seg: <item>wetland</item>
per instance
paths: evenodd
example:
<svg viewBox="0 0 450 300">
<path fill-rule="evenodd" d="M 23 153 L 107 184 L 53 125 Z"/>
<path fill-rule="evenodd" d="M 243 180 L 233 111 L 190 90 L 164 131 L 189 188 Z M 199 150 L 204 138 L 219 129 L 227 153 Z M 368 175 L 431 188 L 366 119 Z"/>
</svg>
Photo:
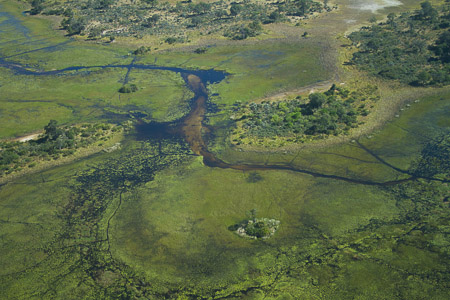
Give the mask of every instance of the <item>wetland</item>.
<svg viewBox="0 0 450 300">
<path fill-rule="evenodd" d="M 420 9 L 420 2 L 410 1 L 398 7 L 397 1 L 373 2 L 370 9 L 359 9 L 360 2 L 337 2 L 338 9 L 312 19 L 301 26 L 290 24 L 265 24 L 263 35 L 242 41 L 207 40 L 205 51 L 197 51 L 198 45 L 158 45 L 163 49 L 134 56 L 135 45 L 125 38 L 110 42 L 87 41 L 80 37 L 66 37 L 54 31 L 51 18 L 21 14 L 30 7 L 22 1 L 0 1 L 0 137 L 6 141 L 42 129 L 51 119 L 70 128 L 83 123 L 106 123 L 122 128 L 121 145 L 113 150 L 87 153 L 65 163 L 6 180 L 0 187 L 0 299 L 448 299 L 450 295 L 450 164 L 450 90 L 446 87 L 412 87 L 371 77 L 352 66 L 342 65 L 341 60 L 353 51 L 343 33 L 356 24 L 345 21 L 350 17 L 363 25 L 375 11 L 378 18 L 392 11 Z M 367 117 L 345 135 L 317 139 L 283 148 L 244 147 L 231 143 L 230 136 L 236 125 L 231 117 L 239 106 L 280 95 L 304 95 L 333 82 L 356 88 L 377 85 L 379 91 Z M 231 229 L 238 225 L 254 230 L 253 235 L 267 238 L 244 238 Z M 128 84 L 138 87 L 134 93 L 119 93 L 120 88 Z M 250 221 L 270 223 L 272 227 L 249 227 Z M 300 37 L 306 29 L 310 37 Z"/>
</svg>

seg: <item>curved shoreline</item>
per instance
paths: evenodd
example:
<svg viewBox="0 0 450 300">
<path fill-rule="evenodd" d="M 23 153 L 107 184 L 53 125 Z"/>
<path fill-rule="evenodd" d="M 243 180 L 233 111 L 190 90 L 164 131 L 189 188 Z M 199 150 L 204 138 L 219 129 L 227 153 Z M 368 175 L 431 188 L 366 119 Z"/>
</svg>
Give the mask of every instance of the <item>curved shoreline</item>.
<svg viewBox="0 0 450 300">
<path fill-rule="evenodd" d="M 367 118 L 364 123 L 355 128 L 351 129 L 348 135 L 329 136 L 322 138 L 310 140 L 304 143 L 293 143 L 285 146 L 277 147 L 263 147 L 251 145 L 238 145 L 230 143 L 237 151 L 265 153 L 289 152 L 293 151 L 317 149 L 337 145 L 358 139 L 364 136 L 370 135 L 380 129 L 386 124 L 392 121 L 399 116 L 402 109 L 407 105 L 412 105 L 415 101 L 427 96 L 431 96 L 450 89 L 450 87 L 435 88 L 426 88 L 398 87 L 402 90 L 397 90 L 394 95 L 384 95 L 376 104 Z M 310 86 L 304 90 L 314 89 L 314 86 Z M 266 98 L 254 102 L 259 102 L 267 100 Z M 393 92 L 393 89 L 385 91 Z M 292 94 L 296 93 L 293 90 Z"/>
<path fill-rule="evenodd" d="M 236 164 L 228 163 L 222 160 L 213 153 L 209 151 L 203 136 L 204 131 L 208 130 L 203 123 L 205 117 L 207 96 L 206 88 L 200 78 L 191 74 L 187 76 L 187 82 L 190 87 L 196 96 L 192 110 L 175 130 L 175 132 L 180 132 L 195 154 L 203 157 L 203 161 L 206 166 L 227 169 L 231 169 L 243 171 L 270 170 L 284 170 L 306 174 L 316 177 L 326 178 L 344 181 L 358 184 L 379 186 L 394 185 L 420 178 L 432 180 L 442 181 L 436 178 L 420 177 L 410 174 L 405 170 L 401 170 L 387 163 L 381 162 L 396 171 L 406 176 L 405 178 L 380 182 L 346 177 L 330 174 L 326 174 L 305 169 L 298 168 L 289 164 Z"/>
</svg>

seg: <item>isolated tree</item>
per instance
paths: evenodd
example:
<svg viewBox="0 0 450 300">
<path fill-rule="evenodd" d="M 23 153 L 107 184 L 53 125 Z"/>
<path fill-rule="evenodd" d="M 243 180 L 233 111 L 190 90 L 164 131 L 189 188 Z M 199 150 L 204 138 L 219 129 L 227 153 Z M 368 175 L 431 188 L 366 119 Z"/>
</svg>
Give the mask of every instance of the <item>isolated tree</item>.
<svg viewBox="0 0 450 300">
<path fill-rule="evenodd" d="M 238 4 L 234 3 L 233 3 L 230 8 L 230 14 L 233 16 L 237 16 L 242 10 L 242 6 Z"/>
<path fill-rule="evenodd" d="M 35 15 L 36 15 L 42 12 L 42 10 L 46 7 L 43 5 L 44 1 L 45 0 L 34 0 L 31 2 L 32 8 L 30 11 L 30 14 Z"/>
<path fill-rule="evenodd" d="M 61 130 L 57 128 L 57 121 L 55 120 L 50 120 L 48 124 L 44 127 L 45 135 L 47 140 L 56 140 L 61 133 Z"/>
<path fill-rule="evenodd" d="M 428 1 L 421 3 L 421 9 L 419 12 L 419 17 L 422 19 L 427 19 L 433 21 L 435 20 L 438 14 L 437 10 L 433 8 L 432 4 Z"/>
<path fill-rule="evenodd" d="M 313 93 L 308 96 L 309 100 L 308 107 L 313 109 L 321 107 L 325 102 L 326 101 L 326 97 L 324 94 L 320 93 Z"/>
</svg>

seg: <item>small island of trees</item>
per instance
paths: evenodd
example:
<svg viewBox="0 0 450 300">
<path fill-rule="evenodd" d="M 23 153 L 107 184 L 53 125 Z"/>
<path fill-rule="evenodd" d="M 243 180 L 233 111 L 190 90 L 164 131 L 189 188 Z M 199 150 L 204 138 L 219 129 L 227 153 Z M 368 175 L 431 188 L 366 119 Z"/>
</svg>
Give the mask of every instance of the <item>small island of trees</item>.
<svg viewBox="0 0 450 300">
<path fill-rule="evenodd" d="M 253 209 L 249 212 L 250 218 L 229 227 L 229 230 L 233 231 L 237 234 L 242 237 L 254 239 L 265 239 L 270 238 L 278 229 L 281 221 L 267 218 L 256 218 L 256 209 Z"/>
<path fill-rule="evenodd" d="M 285 100 L 272 102 L 266 101 L 259 103 L 251 103 L 238 107 L 231 118 L 236 122 L 236 127 L 232 133 L 231 140 L 235 145 L 250 144 L 264 144 L 269 139 L 283 139 L 288 142 L 300 142 L 312 138 L 321 138 L 331 135 L 344 134 L 358 125 L 358 116 L 363 117 L 369 115 L 369 110 L 373 102 L 377 101 L 379 97 L 375 95 L 376 86 L 369 86 L 363 90 L 351 91 L 333 84 L 329 91 L 312 93 L 305 97 L 298 96 L 292 100 Z"/>
<path fill-rule="evenodd" d="M 19 141 L 0 141 L 0 176 L 19 171 L 26 167 L 31 168 L 35 167 L 37 162 L 45 160 L 52 160 L 72 155 L 80 148 L 85 148 L 94 143 L 100 141 L 104 142 L 110 139 L 112 134 L 122 131 L 122 127 L 103 123 L 93 124 L 84 124 L 76 126 L 58 126 L 57 120 L 50 120 L 48 124 L 44 127 L 44 132 L 35 140 L 31 140 L 23 142 Z"/>
</svg>

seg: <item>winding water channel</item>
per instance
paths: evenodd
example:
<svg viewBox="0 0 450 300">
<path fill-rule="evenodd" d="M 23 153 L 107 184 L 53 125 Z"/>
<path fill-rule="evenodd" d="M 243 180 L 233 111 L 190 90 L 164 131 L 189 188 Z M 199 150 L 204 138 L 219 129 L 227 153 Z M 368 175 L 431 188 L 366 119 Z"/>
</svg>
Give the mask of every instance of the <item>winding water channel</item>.
<svg viewBox="0 0 450 300">
<path fill-rule="evenodd" d="M 365 295 L 367 299 L 426 299 L 409 295 L 412 290 L 447 299 L 450 291 L 448 209 L 447 177 L 425 172 L 415 173 L 412 166 L 428 143 L 433 146 L 436 132 L 447 130 L 448 106 L 438 97 L 415 104 L 373 136 L 310 152 L 301 150 L 290 153 L 253 153 L 219 146 L 221 131 L 208 126 L 206 120 L 215 109 L 209 98 L 208 85 L 225 81 L 229 74 L 215 70 L 196 70 L 139 63 L 140 59 L 122 55 L 115 64 L 93 63 L 88 66 L 71 66 L 49 71 L 34 70 L 21 55 L 42 50 L 58 50 L 72 41 L 65 40 L 59 44 L 9 53 L 0 59 L 0 68 L 6 68 L 5 77 L 13 73 L 31 81 L 39 76 L 62 77 L 74 82 L 90 71 L 95 78 L 97 69 L 113 69 L 126 72 L 124 84 L 133 70 L 164 70 L 179 74 L 193 94 L 187 115 L 173 122 L 145 122 L 137 116 L 136 133 L 117 151 L 90 156 L 67 165 L 15 179 L 0 187 L 1 209 L 0 217 L 1 291 L 9 299 L 136 299 L 174 299 L 346 299 Z M 247 210 L 257 208 L 261 216 L 282 220 L 281 228 L 273 238 L 264 241 L 244 239 L 229 231 L 229 226 L 245 217 Z M 19 41 L 31 39 L 32 33 L 9 13 L 0 13 L 20 34 Z M 260 176 L 256 183 L 248 180 L 251 174 Z"/>
<path fill-rule="evenodd" d="M 152 65 L 134 64 L 135 59 L 129 64 L 85 66 L 73 66 L 58 70 L 46 71 L 37 71 L 26 68 L 19 64 L 9 62 L 0 57 L 0 67 L 5 67 L 21 75 L 38 76 L 53 76 L 62 74 L 69 71 L 77 71 L 94 69 L 119 68 L 127 69 L 129 73 L 131 69 L 148 70 L 164 70 L 178 73 L 182 76 L 190 90 L 195 94 L 194 98 L 192 99 L 190 112 L 180 120 L 168 123 L 160 123 L 154 122 L 141 126 L 142 131 L 151 138 L 155 139 L 166 137 L 172 135 L 181 135 L 190 146 L 194 154 L 202 156 L 205 164 L 210 167 L 227 168 L 244 171 L 263 170 L 285 170 L 307 174 L 316 177 L 328 178 L 366 185 L 393 185 L 419 178 L 448 182 L 444 180 L 426 177 L 417 177 L 386 162 L 378 157 L 363 145 L 358 143 L 359 146 L 383 164 L 401 173 L 409 175 L 409 177 L 404 179 L 379 182 L 320 173 L 309 170 L 301 169 L 288 164 L 284 165 L 276 164 L 233 164 L 225 162 L 209 151 L 204 136 L 210 129 L 204 126 L 205 114 L 207 113 L 208 101 L 208 96 L 207 85 L 220 82 L 227 77 L 227 73 L 211 69 L 209 70 L 189 70 L 181 68 Z"/>
</svg>

